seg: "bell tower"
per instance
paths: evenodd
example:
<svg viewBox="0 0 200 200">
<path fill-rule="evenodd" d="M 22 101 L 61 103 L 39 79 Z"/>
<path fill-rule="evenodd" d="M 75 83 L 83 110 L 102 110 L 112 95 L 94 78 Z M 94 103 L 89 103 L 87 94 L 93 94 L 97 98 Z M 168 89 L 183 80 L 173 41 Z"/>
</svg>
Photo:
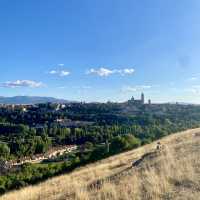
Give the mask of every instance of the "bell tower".
<svg viewBox="0 0 200 200">
<path fill-rule="evenodd" d="M 144 92 L 143 94 L 142 92 L 141 97 L 141 103 L 144 104 L 145 102 Z"/>
</svg>

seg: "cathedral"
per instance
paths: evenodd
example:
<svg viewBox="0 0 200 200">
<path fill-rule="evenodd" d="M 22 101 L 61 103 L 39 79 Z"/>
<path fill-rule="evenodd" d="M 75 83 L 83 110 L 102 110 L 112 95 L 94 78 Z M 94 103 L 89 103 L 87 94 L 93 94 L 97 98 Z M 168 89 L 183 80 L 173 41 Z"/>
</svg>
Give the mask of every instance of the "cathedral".
<svg viewBox="0 0 200 200">
<path fill-rule="evenodd" d="M 131 98 L 128 102 L 129 104 L 140 105 L 144 105 L 145 104 L 145 100 L 144 93 L 141 94 L 141 99 L 137 100 L 139 99 L 134 99 L 134 97 Z"/>
</svg>

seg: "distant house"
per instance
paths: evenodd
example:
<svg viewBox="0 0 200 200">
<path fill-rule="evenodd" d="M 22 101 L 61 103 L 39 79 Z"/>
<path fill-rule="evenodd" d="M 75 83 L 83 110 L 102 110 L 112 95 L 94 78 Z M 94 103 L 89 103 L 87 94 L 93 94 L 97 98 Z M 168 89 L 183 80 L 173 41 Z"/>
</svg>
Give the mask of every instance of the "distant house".
<svg viewBox="0 0 200 200">
<path fill-rule="evenodd" d="M 56 122 L 56 124 L 62 127 L 71 128 L 78 128 L 86 126 L 89 126 L 94 124 L 94 122 L 82 121 L 74 121 L 67 119 L 58 119 L 54 121 Z"/>
</svg>

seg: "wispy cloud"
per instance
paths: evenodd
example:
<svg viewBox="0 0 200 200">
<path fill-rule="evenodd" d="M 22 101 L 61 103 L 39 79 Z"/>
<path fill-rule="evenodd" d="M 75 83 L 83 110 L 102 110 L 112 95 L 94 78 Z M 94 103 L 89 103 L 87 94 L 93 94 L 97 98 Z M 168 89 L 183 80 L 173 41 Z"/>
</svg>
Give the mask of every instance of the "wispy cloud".
<svg viewBox="0 0 200 200">
<path fill-rule="evenodd" d="M 98 76 L 105 77 L 109 76 L 113 74 L 128 75 L 130 75 L 134 73 L 136 71 L 132 68 L 118 69 L 110 69 L 102 67 L 97 69 L 92 68 L 87 71 L 86 74 L 93 74 Z"/>
<path fill-rule="evenodd" d="M 52 70 L 48 73 L 51 74 L 57 74 L 57 71 L 56 70 Z"/>
<path fill-rule="evenodd" d="M 53 75 L 57 75 L 63 77 L 63 76 L 67 76 L 71 73 L 69 71 L 65 70 L 52 70 L 48 72 L 50 73 L 49 74 Z"/>
<path fill-rule="evenodd" d="M 57 64 L 57 66 L 53 69 L 46 73 L 53 75 L 56 75 L 62 77 L 70 75 L 70 72 L 68 70 L 64 69 L 64 64 L 60 63 L 62 64 Z"/>
<path fill-rule="evenodd" d="M 130 69 L 127 68 L 126 69 L 120 70 L 117 71 L 123 75 L 124 74 L 132 74 L 136 71 L 132 68 L 128 68 Z"/>
<path fill-rule="evenodd" d="M 95 74 L 99 76 L 108 76 L 114 73 L 113 72 L 113 71 L 106 68 L 102 68 L 96 69 L 91 68 L 91 69 L 87 71 L 87 74 Z"/>
<path fill-rule="evenodd" d="M 61 71 L 60 71 L 59 75 L 62 76 L 67 76 L 71 73 L 69 71 L 63 70 Z"/>
<path fill-rule="evenodd" d="M 121 90 L 123 93 L 134 92 L 145 90 L 151 89 L 153 86 L 151 85 L 137 85 L 135 86 L 123 86 Z"/>
<path fill-rule="evenodd" d="M 192 81 L 190 82 L 195 81 L 196 81 L 200 80 L 200 73 L 195 73 L 197 74 L 193 74 L 192 76 L 187 79 L 187 81 Z"/>
<path fill-rule="evenodd" d="M 188 78 L 188 81 L 195 81 L 199 79 L 199 77 L 194 77 L 196 76 Z"/>
<path fill-rule="evenodd" d="M 92 86 L 86 85 L 82 85 L 84 86 L 59 86 L 58 89 L 63 89 L 72 88 L 82 90 L 87 90 L 92 89 Z"/>
<path fill-rule="evenodd" d="M 15 81 L 8 81 L 1 84 L 0 83 L 0 87 L 11 88 L 26 87 L 36 88 L 44 86 L 45 85 L 41 82 L 38 82 L 30 80 L 17 80 Z"/>
<path fill-rule="evenodd" d="M 84 85 L 80 86 L 75 86 L 72 88 L 78 89 L 87 90 L 92 89 L 92 86 L 87 85 Z"/>
<path fill-rule="evenodd" d="M 63 64 L 59 64 L 57 65 L 63 67 L 65 65 Z"/>
<path fill-rule="evenodd" d="M 60 86 L 56 88 L 60 89 L 67 89 L 69 87 L 65 86 Z"/>
</svg>

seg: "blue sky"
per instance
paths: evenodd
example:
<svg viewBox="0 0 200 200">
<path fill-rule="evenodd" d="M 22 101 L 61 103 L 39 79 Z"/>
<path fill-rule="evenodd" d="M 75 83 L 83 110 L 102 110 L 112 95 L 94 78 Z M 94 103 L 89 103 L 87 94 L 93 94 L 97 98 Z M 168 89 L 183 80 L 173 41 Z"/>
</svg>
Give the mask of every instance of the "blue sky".
<svg viewBox="0 0 200 200">
<path fill-rule="evenodd" d="M 0 0 L 0 96 L 28 95 L 49 96 L 58 97 L 73 100 L 96 101 L 123 101 L 128 99 L 132 96 L 139 97 L 140 93 L 144 92 L 147 98 L 151 98 L 155 102 L 167 102 L 176 101 L 200 103 L 200 60 L 199 56 L 200 48 L 200 0 L 169 0 L 165 1 L 159 0 L 75 0 L 11 0 Z"/>
</svg>

